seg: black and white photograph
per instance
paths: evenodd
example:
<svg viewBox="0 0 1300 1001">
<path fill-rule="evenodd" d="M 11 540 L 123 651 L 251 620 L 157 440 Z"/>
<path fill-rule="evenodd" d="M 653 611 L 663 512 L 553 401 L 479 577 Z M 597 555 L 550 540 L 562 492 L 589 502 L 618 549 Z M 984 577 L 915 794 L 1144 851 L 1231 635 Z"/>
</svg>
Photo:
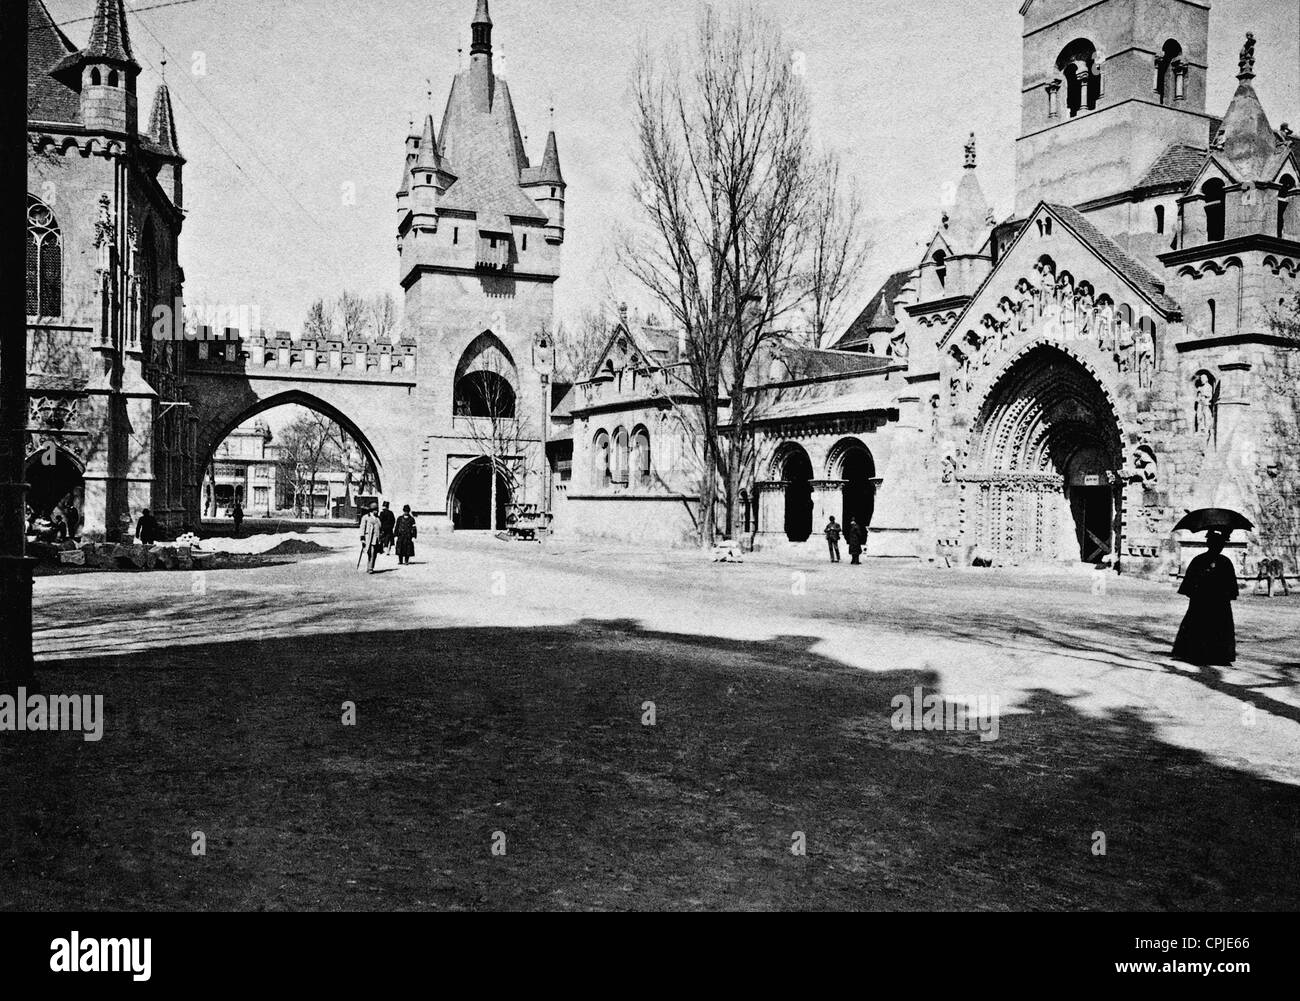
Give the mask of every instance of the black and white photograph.
<svg viewBox="0 0 1300 1001">
<path fill-rule="evenodd" d="M 1071 946 L 1116 982 L 1170 973 L 1244 988 L 1271 958 L 1233 917 L 1300 911 L 1300 140 L 1300 1 L 1273 0 L 27 0 L 4 0 L 8 93 L 6 301 L 17 302 L 18 211 L 25 227 L 25 337 L 16 314 L 0 336 L 0 913 L 83 916 L 20 958 L 41 975 L 147 981 L 162 939 L 111 939 L 90 916 L 232 914 L 357 915 L 529 912 L 847 912 L 983 915 L 1146 914 L 1145 933 Z M 26 136 L 16 126 L 18 64 L 26 63 Z"/>
</svg>

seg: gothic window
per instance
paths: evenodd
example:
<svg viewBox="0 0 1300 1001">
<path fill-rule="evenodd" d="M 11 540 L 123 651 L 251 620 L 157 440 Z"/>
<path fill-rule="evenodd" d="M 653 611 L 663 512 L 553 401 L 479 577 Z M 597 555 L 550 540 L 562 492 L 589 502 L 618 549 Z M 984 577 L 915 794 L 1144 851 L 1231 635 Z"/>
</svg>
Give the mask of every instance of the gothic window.
<svg viewBox="0 0 1300 1001">
<path fill-rule="evenodd" d="M 1206 236 L 1207 242 L 1215 242 L 1224 240 L 1225 231 L 1224 194 L 1225 187 L 1223 182 L 1215 177 L 1206 182 L 1202 189 L 1202 194 L 1204 198 L 1206 222 Z"/>
<path fill-rule="evenodd" d="M 101 85 L 102 80 L 100 72 L 98 68 L 92 68 L 90 75 L 90 81 L 93 86 L 97 86 Z"/>
<path fill-rule="evenodd" d="M 29 195 L 27 209 L 26 308 L 29 316 L 62 316 L 62 255 L 61 234 L 57 221 L 49 207 L 39 200 Z"/>
<path fill-rule="evenodd" d="M 117 87 L 119 83 L 119 78 L 116 70 L 111 70 L 108 76 L 107 85 L 110 87 Z"/>
<path fill-rule="evenodd" d="M 1290 206 L 1296 195 L 1296 181 L 1288 175 L 1283 177 L 1279 182 L 1280 188 L 1278 196 L 1277 223 L 1277 238 L 1283 238 L 1286 227 L 1286 223 Z"/>
<path fill-rule="evenodd" d="M 650 484 L 651 470 L 650 440 L 648 430 L 642 426 L 634 430 L 631 447 L 633 484 L 638 487 L 646 487 Z"/>
<path fill-rule="evenodd" d="M 455 416 L 487 418 L 497 420 L 516 418 L 516 370 L 510 354 L 501 342 L 489 331 L 478 336 L 466 350 L 457 368 L 454 390 L 453 412 Z"/>
</svg>

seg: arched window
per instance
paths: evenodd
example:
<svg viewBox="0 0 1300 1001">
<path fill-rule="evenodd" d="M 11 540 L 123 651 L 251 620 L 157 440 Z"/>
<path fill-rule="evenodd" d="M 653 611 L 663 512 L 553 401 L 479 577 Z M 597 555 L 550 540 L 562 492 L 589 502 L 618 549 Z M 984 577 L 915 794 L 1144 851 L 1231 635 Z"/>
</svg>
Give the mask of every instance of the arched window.
<svg viewBox="0 0 1300 1001">
<path fill-rule="evenodd" d="M 937 249 L 931 257 L 935 265 L 935 272 L 941 289 L 946 287 L 947 268 L 946 259 L 946 253 L 941 249 Z"/>
<path fill-rule="evenodd" d="M 1207 242 L 1217 242 L 1224 240 L 1225 230 L 1225 216 L 1224 209 L 1225 187 L 1223 181 L 1216 178 L 1212 178 L 1206 182 L 1202 189 L 1205 207 L 1206 227 L 1206 236 Z"/>
<path fill-rule="evenodd" d="M 92 86 L 97 86 L 101 85 L 102 80 L 100 72 L 98 68 L 91 68 L 90 81 Z"/>
<path fill-rule="evenodd" d="M 1277 223 L 1277 238 L 1283 238 L 1285 231 L 1290 204 L 1296 195 L 1296 180 L 1288 175 L 1279 180 L 1280 188 L 1278 196 Z"/>
<path fill-rule="evenodd" d="M 119 83 L 119 79 L 118 72 L 114 69 L 109 72 L 107 83 L 108 87 L 117 87 Z"/>
<path fill-rule="evenodd" d="M 1155 207 L 1156 231 L 1159 235 L 1165 233 L 1165 208 L 1162 204 Z"/>
<path fill-rule="evenodd" d="M 1095 108 L 1101 93 L 1101 81 L 1100 68 L 1097 64 L 1095 45 L 1086 39 L 1077 39 L 1062 50 L 1057 60 L 1056 67 L 1065 82 L 1067 108 L 1072 118 L 1082 110 Z"/>
<path fill-rule="evenodd" d="M 1210 333 L 1213 334 L 1217 332 L 1217 305 L 1215 299 L 1209 299 L 1207 304 L 1209 317 Z"/>
<path fill-rule="evenodd" d="M 607 432 L 599 430 L 593 439 L 592 486 L 598 489 L 608 487 L 611 482 L 610 457 L 610 438 Z"/>
<path fill-rule="evenodd" d="M 1177 41 L 1171 39 L 1166 41 L 1155 62 L 1155 91 L 1161 104 L 1167 104 L 1175 100 L 1182 100 L 1184 96 L 1185 66 L 1182 60 L 1182 47 Z"/>
<path fill-rule="evenodd" d="M 29 195 L 27 205 L 26 308 L 28 316 L 62 317 L 62 250 L 60 229 L 52 211 L 41 201 Z"/>
<path fill-rule="evenodd" d="M 633 486 L 642 487 L 650 486 L 651 478 L 651 465 L 650 442 L 648 430 L 644 426 L 634 429 L 631 447 Z"/>
<path fill-rule="evenodd" d="M 513 419 L 516 415 L 516 369 L 508 350 L 491 332 L 485 332 L 473 341 L 465 351 L 457 368 L 454 395 L 453 412 L 456 416 L 498 419 Z"/>
<path fill-rule="evenodd" d="M 1053 232 L 1053 222 L 1050 216 L 1044 219 L 1044 228 L 1046 236 L 1051 236 Z"/>
<path fill-rule="evenodd" d="M 612 436 L 610 448 L 610 473 L 612 481 L 616 484 L 627 484 L 629 475 L 629 438 L 626 429 L 618 427 Z"/>
</svg>

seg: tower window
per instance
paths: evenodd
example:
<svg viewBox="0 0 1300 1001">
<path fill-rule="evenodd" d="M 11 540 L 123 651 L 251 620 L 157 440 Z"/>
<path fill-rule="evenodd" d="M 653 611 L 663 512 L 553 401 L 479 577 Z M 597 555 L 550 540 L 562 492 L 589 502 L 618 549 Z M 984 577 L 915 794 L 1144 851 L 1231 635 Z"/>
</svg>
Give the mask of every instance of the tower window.
<svg viewBox="0 0 1300 1001">
<path fill-rule="evenodd" d="M 1181 100 L 1184 96 L 1186 65 L 1182 59 L 1182 48 L 1177 41 L 1171 39 L 1165 42 L 1161 52 L 1155 59 L 1155 80 L 1154 89 L 1160 104 L 1166 104 L 1173 100 Z"/>
<path fill-rule="evenodd" d="M 453 227 L 453 245 L 459 245 L 459 227 Z"/>
<path fill-rule="evenodd" d="M 97 86 L 101 85 L 102 80 L 100 72 L 98 68 L 92 68 L 90 75 L 90 81 L 93 86 Z"/>
<path fill-rule="evenodd" d="M 108 77 L 108 87 L 117 87 L 119 82 L 118 74 L 116 70 L 111 70 Z"/>
<path fill-rule="evenodd" d="M 1217 331 L 1217 307 L 1215 299 L 1209 299 L 1208 306 L 1210 325 L 1210 333 L 1213 334 Z"/>
<path fill-rule="evenodd" d="M 1225 205 L 1224 184 L 1221 180 L 1215 178 L 1206 182 L 1202 190 L 1204 200 L 1206 224 L 1206 236 L 1207 242 L 1216 242 L 1224 239 L 1225 231 Z"/>
<path fill-rule="evenodd" d="M 1096 48 L 1089 40 L 1080 38 L 1063 48 L 1055 66 L 1064 80 L 1066 88 L 1066 105 L 1072 118 L 1082 110 L 1094 110 L 1101 95 L 1101 68 L 1098 64 Z"/>
<path fill-rule="evenodd" d="M 553 187 L 550 190 L 550 196 L 553 200 L 557 195 L 557 188 Z"/>
<path fill-rule="evenodd" d="M 1165 206 L 1155 206 L 1156 231 L 1159 235 L 1165 233 Z"/>
<path fill-rule="evenodd" d="M 1288 175 L 1281 179 L 1278 197 L 1277 218 L 1277 238 L 1283 238 L 1285 231 L 1288 212 L 1296 194 L 1294 179 Z"/>
<path fill-rule="evenodd" d="M 527 251 L 528 247 L 528 233 L 523 233 L 521 241 L 523 251 Z"/>
</svg>

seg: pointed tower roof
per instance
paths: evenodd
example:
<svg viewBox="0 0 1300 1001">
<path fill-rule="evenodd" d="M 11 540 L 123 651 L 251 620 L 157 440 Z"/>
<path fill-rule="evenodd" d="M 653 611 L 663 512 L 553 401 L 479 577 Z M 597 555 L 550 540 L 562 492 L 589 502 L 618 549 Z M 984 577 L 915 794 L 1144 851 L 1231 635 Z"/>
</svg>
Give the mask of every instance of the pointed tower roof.
<svg viewBox="0 0 1300 1001">
<path fill-rule="evenodd" d="M 123 0 L 97 0 L 89 41 L 83 52 L 84 56 L 126 63 L 136 66 L 131 48 L 124 7 Z"/>
<path fill-rule="evenodd" d="M 1246 42 L 1241 51 L 1238 76 L 1239 84 L 1223 120 L 1222 126 L 1214 144 L 1214 150 L 1227 159 L 1244 180 L 1255 180 L 1263 178 L 1266 167 L 1278 152 L 1276 136 L 1253 87 L 1255 56 L 1255 36 L 1247 32 Z"/>
<path fill-rule="evenodd" d="M 33 120 L 74 123 L 81 122 L 80 96 L 75 86 L 76 78 L 67 81 L 55 73 L 77 58 L 77 49 L 55 23 L 41 0 L 28 0 L 28 64 L 27 68 L 28 118 Z"/>
<path fill-rule="evenodd" d="M 433 115 L 429 113 L 426 117 L 420 142 L 418 155 L 414 165 L 415 169 L 442 170 L 442 160 L 438 150 Z"/>
<path fill-rule="evenodd" d="M 154 140 L 159 151 L 174 156 L 180 155 L 172 105 L 168 88 L 165 82 L 159 85 L 155 94 L 148 130 L 149 134 Z"/>
<path fill-rule="evenodd" d="M 542 162 L 538 168 L 525 167 L 523 171 L 523 177 L 524 183 L 530 183 L 564 185 L 564 181 L 561 169 L 555 131 L 550 131 L 548 136 Z"/>
<path fill-rule="evenodd" d="M 984 195 L 976 173 L 976 154 L 975 135 L 973 131 L 965 147 L 965 163 L 962 179 L 957 188 L 953 206 L 946 214 L 945 238 L 955 254 L 976 254 L 982 249 L 988 240 L 994 223 L 990 207 Z"/>
</svg>

